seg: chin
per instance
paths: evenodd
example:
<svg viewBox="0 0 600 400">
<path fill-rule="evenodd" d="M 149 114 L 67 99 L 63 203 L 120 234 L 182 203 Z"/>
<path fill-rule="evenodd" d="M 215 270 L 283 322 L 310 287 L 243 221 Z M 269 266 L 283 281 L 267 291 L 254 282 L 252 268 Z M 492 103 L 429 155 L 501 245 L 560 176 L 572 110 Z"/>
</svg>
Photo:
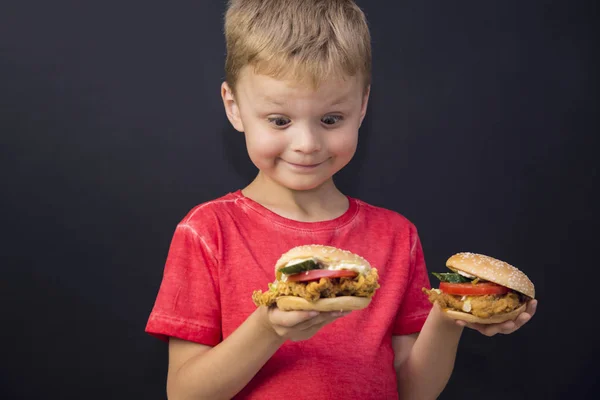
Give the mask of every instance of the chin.
<svg viewBox="0 0 600 400">
<path fill-rule="evenodd" d="M 266 180 L 276 184 L 278 186 L 295 191 L 308 191 L 317 189 L 326 184 L 330 183 L 332 179 L 332 175 L 328 173 L 323 173 L 326 171 L 318 171 L 321 173 L 301 174 L 297 174 L 279 170 L 276 168 L 274 169 L 262 169 L 261 173 Z"/>
<path fill-rule="evenodd" d="M 320 179 L 303 177 L 303 178 L 274 179 L 278 184 L 290 190 L 299 191 L 309 191 L 318 189 L 327 183 L 331 182 L 332 178 L 331 177 L 325 178 Z"/>
<path fill-rule="evenodd" d="M 319 189 L 325 182 L 324 182 L 317 184 L 300 184 L 302 183 L 289 184 L 281 182 L 279 182 L 279 184 L 289 190 L 301 192 L 304 191 L 310 191 Z"/>
</svg>

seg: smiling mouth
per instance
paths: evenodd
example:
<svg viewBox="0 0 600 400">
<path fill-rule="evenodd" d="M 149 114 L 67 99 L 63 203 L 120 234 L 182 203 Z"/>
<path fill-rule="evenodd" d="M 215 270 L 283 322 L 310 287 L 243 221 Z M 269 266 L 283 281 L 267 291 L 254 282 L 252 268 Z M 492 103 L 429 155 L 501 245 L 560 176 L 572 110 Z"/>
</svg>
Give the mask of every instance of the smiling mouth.
<svg viewBox="0 0 600 400">
<path fill-rule="evenodd" d="M 284 160 L 286 163 L 294 167 L 306 169 L 314 168 L 324 163 L 324 161 L 319 163 L 313 164 L 300 164 L 289 162 Z"/>
</svg>

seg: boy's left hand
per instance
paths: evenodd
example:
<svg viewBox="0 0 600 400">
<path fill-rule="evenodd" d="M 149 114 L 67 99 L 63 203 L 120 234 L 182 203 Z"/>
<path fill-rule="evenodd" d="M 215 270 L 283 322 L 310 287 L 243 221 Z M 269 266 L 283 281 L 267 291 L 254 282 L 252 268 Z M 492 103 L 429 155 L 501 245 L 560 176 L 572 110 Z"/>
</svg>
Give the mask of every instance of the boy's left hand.
<svg viewBox="0 0 600 400">
<path fill-rule="evenodd" d="M 484 335 L 489 336 L 493 336 L 499 333 L 504 334 L 509 334 L 514 332 L 520 328 L 530 320 L 534 316 L 537 305 L 537 300 L 530 300 L 525 311 L 518 316 L 514 321 L 508 321 L 496 324 L 483 324 L 469 323 L 459 320 L 455 321 L 457 325 L 470 328 L 478 331 Z"/>
</svg>

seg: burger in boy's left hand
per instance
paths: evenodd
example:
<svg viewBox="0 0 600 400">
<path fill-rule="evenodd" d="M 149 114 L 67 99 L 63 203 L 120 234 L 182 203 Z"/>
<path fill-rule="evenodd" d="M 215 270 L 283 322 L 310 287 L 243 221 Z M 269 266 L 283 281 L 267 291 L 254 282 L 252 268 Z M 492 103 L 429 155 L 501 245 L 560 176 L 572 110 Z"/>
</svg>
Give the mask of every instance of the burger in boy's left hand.
<svg viewBox="0 0 600 400">
<path fill-rule="evenodd" d="M 503 334 L 509 334 L 514 332 L 524 325 L 532 318 L 536 311 L 537 305 L 537 300 L 533 299 L 528 301 L 526 310 L 519 315 L 514 321 L 507 321 L 495 324 L 486 324 L 470 323 L 457 319 L 456 324 L 460 326 L 464 326 L 478 331 L 487 336 L 493 336 L 498 333 Z"/>
<path fill-rule="evenodd" d="M 456 320 L 456 324 L 474 329 L 487 336 L 492 336 L 498 333 L 508 334 L 517 330 L 533 317 L 537 304 L 535 297 L 535 287 L 529 278 L 521 271 L 515 267 L 503 261 L 481 254 L 462 252 L 454 255 L 447 260 L 446 265 L 453 273 L 433 273 L 440 281 L 439 289 L 431 289 L 423 288 L 423 292 L 427 295 L 430 301 L 440 307 L 446 316 Z"/>
</svg>

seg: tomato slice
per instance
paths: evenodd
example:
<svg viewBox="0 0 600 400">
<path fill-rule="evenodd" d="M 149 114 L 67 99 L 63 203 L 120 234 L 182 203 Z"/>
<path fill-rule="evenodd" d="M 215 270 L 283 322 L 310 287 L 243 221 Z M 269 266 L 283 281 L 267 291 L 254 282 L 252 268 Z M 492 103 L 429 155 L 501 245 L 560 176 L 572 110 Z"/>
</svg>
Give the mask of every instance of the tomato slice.
<svg viewBox="0 0 600 400">
<path fill-rule="evenodd" d="M 444 293 L 455 295 L 481 295 L 504 294 L 508 292 L 509 288 L 493 283 L 489 282 L 473 284 L 471 283 L 455 283 L 441 282 L 439 288 Z"/>
<path fill-rule="evenodd" d="M 330 270 L 316 269 L 288 276 L 288 281 L 297 282 L 317 280 L 323 277 L 327 278 L 350 277 L 354 277 L 358 275 L 356 272 L 348 270 Z"/>
</svg>

